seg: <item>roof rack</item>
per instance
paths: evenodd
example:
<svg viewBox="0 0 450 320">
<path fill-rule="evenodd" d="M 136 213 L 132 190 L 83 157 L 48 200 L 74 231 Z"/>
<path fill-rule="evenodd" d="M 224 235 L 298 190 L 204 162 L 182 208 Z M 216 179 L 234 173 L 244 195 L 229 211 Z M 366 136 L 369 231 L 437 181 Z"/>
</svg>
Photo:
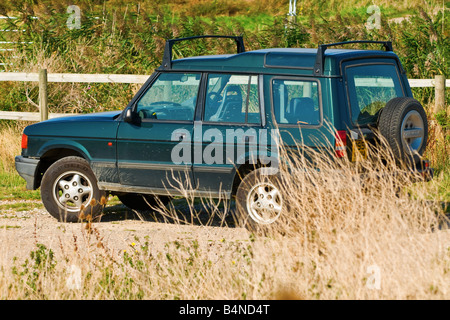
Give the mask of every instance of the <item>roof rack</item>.
<svg viewBox="0 0 450 320">
<path fill-rule="evenodd" d="M 202 38 L 225 38 L 234 39 L 236 43 L 237 47 L 237 53 L 241 53 L 245 52 L 245 48 L 242 36 L 236 36 L 214 35 L 204 35 L 202 36 L 195 36 L 182 38 L 172 39 L 166 40 L 162 63 L 161 68 L 165 70 L 170 70 L 172 67 L 172 48 L 174 43 L 177 42 Z"/>
<path fill-rule="evenodd" d="M 349 41 L 327 44 L 323 44 L 319 45 L 317 52 L 316 61 L 315 60 L 314 73 L 316 75 L 323 75 L 324 55 L 325 50 L 329 47 L 347 44 L 360 43 L 370 43 L 381 44 L 385 47 L 385 51 L 393 51 L 392 42 L 390 41 L 381 41 L 361 40 L 357 40 L 355 41 Z"/>
</svg>

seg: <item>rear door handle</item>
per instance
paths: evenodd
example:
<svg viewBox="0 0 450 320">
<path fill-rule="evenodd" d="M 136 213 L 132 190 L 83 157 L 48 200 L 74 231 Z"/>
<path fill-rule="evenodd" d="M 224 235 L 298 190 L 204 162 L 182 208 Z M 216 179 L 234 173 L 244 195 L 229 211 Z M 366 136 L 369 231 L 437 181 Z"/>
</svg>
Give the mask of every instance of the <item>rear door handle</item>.
<svg viewBox="0 0 450 320">
<path fill-rule="evenodd" d="M 254 142 L 255 140 L 255 136 L 245 136 L 245 141 L 244 139 L 245 143 L 247 143 Z"/>
</svg>

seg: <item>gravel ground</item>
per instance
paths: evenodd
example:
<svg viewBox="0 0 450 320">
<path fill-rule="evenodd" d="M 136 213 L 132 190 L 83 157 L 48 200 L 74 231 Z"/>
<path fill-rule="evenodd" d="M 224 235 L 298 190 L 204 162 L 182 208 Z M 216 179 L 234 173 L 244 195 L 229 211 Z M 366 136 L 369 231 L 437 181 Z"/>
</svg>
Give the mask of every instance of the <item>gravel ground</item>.
<svg viewBox="0 0 450 320">
<path fill-rule="evenodd" d="M 190 221 L 189 205 L 181 200 L 174 200 L 173 203 L 178 213 L 177 219 L 189 222 L 177 222 L 172 218 L 165 218 L 161 214 L 155 213 L 138 214 L 124 206 L 118 201 L 107 206 L 100 221 L 92 223 L 92 228 L 96 229 L 96 235 L 109 250 L 119 253 L 130 248 L 131 243 L 145 242 L 156 249 L 162 249 L 167 242 L 194 239 L 199 242 L 249 240 L 250 233 L 245 229 L 236 227 L 230 214 L 224 219 L 210 219 L 205 209 L 199 204 L 195 205 L 196 210 L 201 213 L 196 221 Z M 88 236 L 87 223 L 61 223 L 48 214 L 39 200 L 2 200 L 0 204 L 0 241 L 0 265 L 10 264 L 15 258 L 19 261 L 29 258 L 30 252 L 36 250 L 36 244 L 43 244 L 55 253 L 56 257 L 67 254 L 67 250 L 72 250 L 77 240 L 81 247 L 83 242 Z M 450 228 L 450 225 L 440 227 Z"/>
<path fill-rule="evenodd" d="M 225 240 L 248 240 L 249 234 L 245 229 L 235 228 L 232 219 L 229 217 L 223 221 L 217 218 L 210 221 L 208 226 L 203 225 L 209 220 L 207 216 L 196 222 L 187 224 L 175 222 L 171 218 L 169 221 L 159 214 L 137 214 L 120 204 L 107 206 L 100 221 L 92 223 L 92 227 L 96 230 L 102 241 L 111 251 L 120 252 L 129 248 L 132 243 L 142 240 L 148 241 L 151 246 L 160 247 L 171 241 L 186 239 L 194 239 L 198 241 Z M 87 223 L 60 223 L 46 212 L 40 201 L 21 201 L 13 200 L 11 201 L 0 201 L 2 208 L 13 206 L 20 206 L 20 211 L 14 208 L 2 209 L 0 213 L 0 261 L 7 264 L 16 259 L 22 261 L 30 256 L 30 252 L 36 249 L 36 243 L 45 245 L 48 249 L 52 249 L 57 257 L 73 247 L 75 241 L 81 242 L 87 235 Z M 187 205 L 178 204 L 181 219 L 188 214 Z M 25 206 L 33 209 L 22 211 Z"/>
</svg>

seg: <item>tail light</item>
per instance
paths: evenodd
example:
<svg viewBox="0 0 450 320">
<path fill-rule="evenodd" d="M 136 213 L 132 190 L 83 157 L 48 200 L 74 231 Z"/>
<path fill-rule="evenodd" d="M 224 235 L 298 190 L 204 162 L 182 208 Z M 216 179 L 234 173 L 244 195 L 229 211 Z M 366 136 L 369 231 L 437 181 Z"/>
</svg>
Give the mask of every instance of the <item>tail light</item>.
<svg viewBox="0 0 450 320">
<path fill-rule="evenodd" d="M 28 136 L 24 134 L 22 135 L 21 148 L 23 149 L 27 149 L 28 145 Z"/>
<path fill-rule="evenodd" d="M 346 156 L 347 138 L 347 134 L 345 130 L 340 130 L 336 132 L 335 139 L 335 153 L 336 157 L 341 158 L 345 157 Z"/>
</svg>

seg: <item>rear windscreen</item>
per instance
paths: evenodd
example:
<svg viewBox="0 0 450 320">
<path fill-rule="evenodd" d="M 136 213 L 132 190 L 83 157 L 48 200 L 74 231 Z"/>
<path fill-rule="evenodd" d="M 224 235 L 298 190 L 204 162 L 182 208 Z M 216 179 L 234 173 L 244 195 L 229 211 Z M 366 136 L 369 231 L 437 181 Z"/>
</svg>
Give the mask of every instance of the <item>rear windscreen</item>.
<svg viewBox="0 0 450 320">
<path fill-rule="evenodd" d="M 396 97 L 400 97 L 404 95 L 396 66 L 392 64 L 372 64 L 370 65 L 364 65 L 350 66 L 346 68 L 346 76 L 349 96 L 350 100 L 351 114 L 353 124 L 358 125 L 366 125 L 376 123 L 379 113 L 389 100 Z"/>
</svg>

